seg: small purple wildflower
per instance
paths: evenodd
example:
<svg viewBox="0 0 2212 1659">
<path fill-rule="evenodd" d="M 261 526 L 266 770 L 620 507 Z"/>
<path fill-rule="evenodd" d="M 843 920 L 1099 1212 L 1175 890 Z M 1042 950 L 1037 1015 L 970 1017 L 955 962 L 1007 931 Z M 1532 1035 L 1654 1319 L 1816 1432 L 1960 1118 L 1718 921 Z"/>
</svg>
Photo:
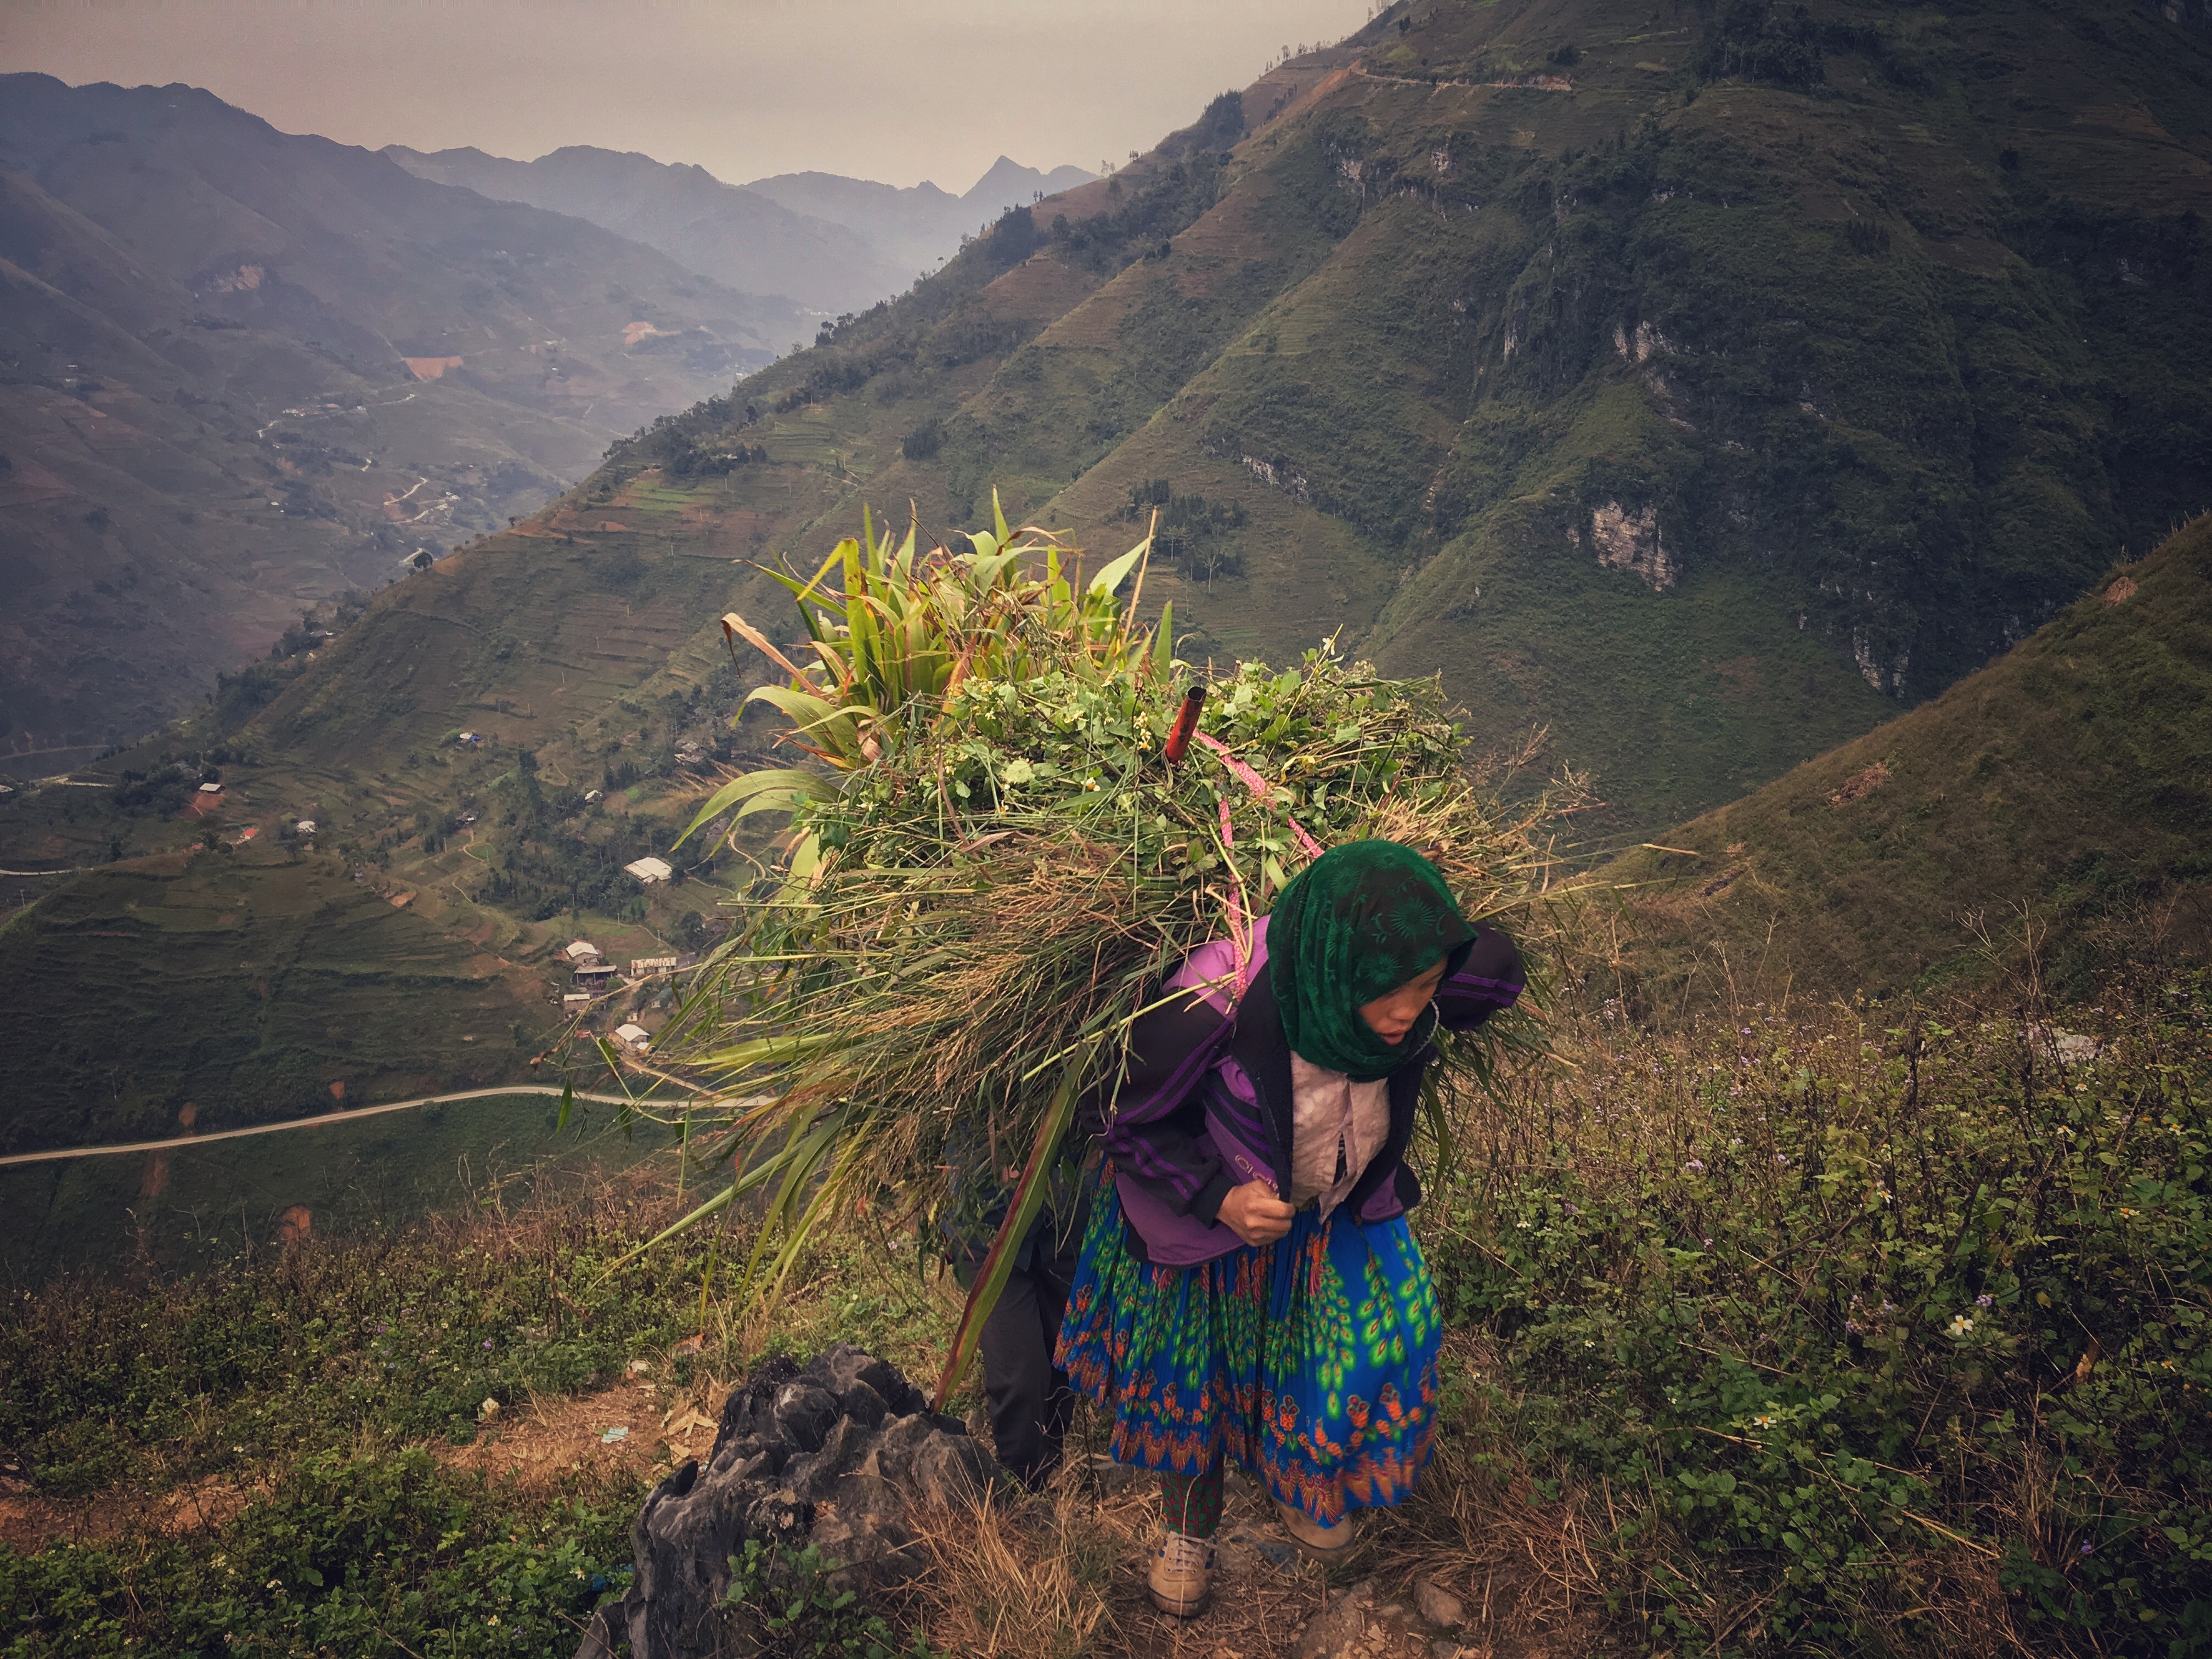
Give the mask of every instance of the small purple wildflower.
<svg viewBox="0 0 2212 1659">
<path fill-rule="evenodd" d="M 1975 1300 L 1975 1304 L 1978 1308 L 1988 1309 L 1993 1305 L 1994 1297 L 1988 1294 L 1978 1295 Z"/>
<path fill-rule="evenodd" d="M 1740 1029 L 1740 1035 L 1747 1036 L 1753 1035 L 1753 1028 L 1747 1026 Z"/>
<path fill-rule="evenodd" d="M 1863 1328 L 1855 1318 L 1847 1318 L 1844 1323 L 1844 1328 L 1847 1333 L 1855 1334 L 1860 1334 Z"/>
<path fill-rule="evenodd" d="M 481 1343 L 482 1349 L 488 1350 L 493 1348 L 493 1341 L 489 1339 L 486 1339 Z"/>
<path fill-rule="evenodd" d="M 1707 1167 L 1702 1160 L 1693 1158 L 1682 1164 L 1681 1171 L 1686 1174 L 1701 1174 Z"/>
<path fill-rule="evenodd" d="M 2094 1545 L 2090 1542 L 2085 1540 L 2079 1547 L 2079 1555 L 2085 1557 L 2089 1556 L 2094 1553 Z"/>
<path fill-rule="evenodd" d="M 1774 1161 L 1778 1166 L 1787 1166 L 1790 1161 L 1786 1154 L 1776 1153 Z"/>
</svg>

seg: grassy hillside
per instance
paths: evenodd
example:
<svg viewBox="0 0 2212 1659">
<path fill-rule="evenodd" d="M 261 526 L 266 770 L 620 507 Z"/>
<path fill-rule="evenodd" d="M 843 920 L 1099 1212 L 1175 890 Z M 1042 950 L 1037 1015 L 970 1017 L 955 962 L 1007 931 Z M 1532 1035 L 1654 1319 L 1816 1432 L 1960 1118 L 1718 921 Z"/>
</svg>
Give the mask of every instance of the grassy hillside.
<svg viewBox="0 0 2212 1659">
<path fill-rule="evenodd" d="M 202 1129 L 308 1114 L 333 1107 L 520 1076 L 551 1018 L 547 991 L 486 947 L 454 935 L 349 873 L 332 856 L 251 848 L 135 860 L 89 873 L 0 931 L 0 985 L 21 1017 L 0 1033 L 0 1065 L 23 1083 L 0 1131 L 0 1146 L 13 1152 L 76 1139 L 139 1139 L 167 1133 L 185 1107 Z"/>
<path fill-rule="evenodd" d="M 2094 1062 L 2054 1048 L 2033 1020 L 1959 1006 L 1904 1024 L 1837 1006 L 1666 1036 L 1559 1009 L 1550 1036 L 1568 1066 L 1523 1067 L 1462 1104 L 1458 1160 L 1413 1213 L 1448 1318 L 1435 1454 L 1406 1504 L 1366 1515 L 1351 1575 L 1297 1565 L 1260 1494 L 1232 1481 L 1215 1607 L 1176 1630 L 1145 1603 L 1142 1553 L 1158 1530 L 1157 1483 L 1099 1478 L 1109 1425 L 1084 1407 L 1054 1489 L 933 1528 L 928 1571 L 878 1606 L 945 1653 L 1145 1656 L 1185 1650 L 1273 1653 L 1351 1577 L 1376 1576 L 1376 1620 L 1419 1577 L 1464 1600 L 1461 1646 L 1498 1653 L 2166 1659 L 2200 1653 L 2212 1600 L 2205 1548 L 2212 1369 L 2200 1301 L 2209 1236 L 2202 1188 L 2212 1048 L 2203 975 L 2130 981 L 2072 1023 L 2102 1045 Z M 731 1294 L 731 1268 L 758 1238 L 747 1215 L 623 1261 L 682 1205 L 633 1177 L 410 1229 L 300 1240 L 183 1278 L 60 1279 L 0 1302 L 0 1616 L 26 1656 L 235 1651 L 568 1656 L 599 1595 L 622 1589 L 629 1522 L 650 1485 L 706 1448 L 722 1399 L 762 1354 L 851 1340 L 927 1380 L 945 1354 L 957 1292 L 899 1237 L 854 1215 L 802 1256 L 772 1321 Z M 778 1573 L 788 1649 L 868 1652 Z M 1433 1631 L 1365 1650 L 1431 1652 Z"/>
<path fill-rule="evenodd" d="M 401 1230 L 422 1219 L 490 1204 L 518 1206 L 586 1175 L 616 1172 L 666 1148 L 672 1135 L 650 1121 L 616 1133 L 617 1108 L 577 1100 L 567 1131 L 556 1133 L 557 1098 L 519 1093 L 452 1103 L 146 1154 L 103 1154 L 0 1168 L 0 1204 L 12 1222 L 0 1249 L 0 1269 L 16 1284 L 39 1285 L 63 1273 L 98 1274 L 120 1270 L 200 1273 L 306 1236 L 321 1238 Z"/>
<path fill-rule="evenodd" d="M 1550 724 L 1556 758 L 1597 769 L 1616 830 L 1648 830 L 1739 793 L 1943 688 L 2045 621 L 2128 548 L 2139 552 L 2212 495 L 2204 394 L 2212 362 L 2201 216 L 2212 204 L 2212 45 L 2146 9 L 2068 1 L 1939 16 L 1834 0 L 1809 12 L 1534 1 L 1393 9 L 1349 45 L 1289 64 L 1118 174 L 1008 216 L 931 283 L 616 453 L 599 487 L 647 477 L 690 498 L 697 538 L 815 555 L 861 496 L 957 527 L 1001 483 L 1019 511 L 1094 532 L 1159 489 L 1185 565 L 1149 590 L 1204 627 L 1200 648 L 1279 653 L 1340 625 L 1393 669 L 1440 668 L 1486 732 Z M 795 493 L 788 471 L 697 475 L 741 445 L 817 467 Z"/>
<path fill-rule="evenodd" d="M 2063 996 L 2088 997 L 2130 957 L 2181 953 L 2212 957 L 2212 517 L 2175 535 L 2148 558 L 2121 568 L 2007 656 L 1926 704 L 1738 801 L 1658 836 L 1682 854 L 1635 852 L 1607 873 L 1650 886 L 1630 906 L 1639 933 L 1627 959 L 1652 1005 L 1739 986 L 1840 993 L 1926 989 L 2009 963 L 2031 943 L 2045 981 Z"/>
</svg>

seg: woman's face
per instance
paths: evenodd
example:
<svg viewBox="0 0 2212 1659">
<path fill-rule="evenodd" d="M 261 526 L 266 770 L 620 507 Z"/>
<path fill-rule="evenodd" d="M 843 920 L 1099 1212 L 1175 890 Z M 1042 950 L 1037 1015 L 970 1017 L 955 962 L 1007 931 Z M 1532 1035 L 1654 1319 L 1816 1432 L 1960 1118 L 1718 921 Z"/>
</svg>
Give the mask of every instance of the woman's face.
<svg viewBox="0 0 2212 1659">
<path fill-rule="evenodd" d="M 1444 975 L 1446 964 L 1441 959 L 1429 969 L 1383 996 L 1360 1006 L 1358 1012 L 1371 1030 L 1386 1043 L 1395 1045 L 1401 1042 L 1436 994 Z"/>
</svg>

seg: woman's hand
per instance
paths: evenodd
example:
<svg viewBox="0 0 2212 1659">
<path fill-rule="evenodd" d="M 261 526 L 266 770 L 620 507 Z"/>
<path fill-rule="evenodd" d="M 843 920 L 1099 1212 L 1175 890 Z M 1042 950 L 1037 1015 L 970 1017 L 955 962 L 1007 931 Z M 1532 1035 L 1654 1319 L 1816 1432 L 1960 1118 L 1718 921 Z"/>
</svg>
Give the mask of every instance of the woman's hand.
<svg viewBox="0 0 2212 1659">
<path fill-rule="evenodd" d="M 1233 1188 L 1222 1200 L 1218 1212 L 1218 1221 L 1231 1229 L 1248 1246 L 1261 1246 L 1278 1241 L 1288 1233 L 1295 1211 L 1292 1206 L 1279 1198 L 1271 1182 L 1257 1180 Z"/>
</svg>

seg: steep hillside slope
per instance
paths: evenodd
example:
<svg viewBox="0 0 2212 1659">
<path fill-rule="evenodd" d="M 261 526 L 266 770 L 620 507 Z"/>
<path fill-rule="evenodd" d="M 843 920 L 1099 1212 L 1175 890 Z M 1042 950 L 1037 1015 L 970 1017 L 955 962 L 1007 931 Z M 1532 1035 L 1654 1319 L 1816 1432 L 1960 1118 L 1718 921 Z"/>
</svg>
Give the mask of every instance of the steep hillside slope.
<svg viewBox="0 0 2212 1659">
<path fill-rule="evenodd" d="M 529 510 L 594 464 L 611 437 L 709 393 L 787 347 L 800 325 L 793 306 L 717 288 L 657 253 L 580 222 L 421 181 L 369 152 L 288 135 L 191 88 L 70 88 L 43 76 L 0 78 L 0 522 L 11 606 L 0 625 L 0 759 L 27 771 L 59 770 L 98 746 L 133 738 L 201 696 L 214 673 L 264 647 L 308 600 L 390 580 L 405 555 L 451 544 Z"/>
<path fill-rule="evenodd" d="M 1640 886 L 1630 908 L 1637 929 L 1626 958 L 1642 994 L 1655 1006 L 1737 986 L 1766 994 L 1788 982 L 1811 993 L 1888 992 L 1977 975 L 2033 943 L 2046 981 L 2063 994 L 2088 995 L 2119 953 L 2163 950 L 2212 958 L 2212 518 L 2202 518 L 2145 559 L 2123 567 L 2004 657 L 1926 704 L 1738 801 L 1658 837 L 1681 853 L 1636 852 L 1607 874 Z"/>
<path fill-rule="evenodd" d="M 2141 550 L 2212 495 L 2212 290 L 2202 220 L 2212 196 L 2212 45 L 2148 10 L 2063 0 L 1942 16 L 1835 0 L 1814 10 L 1522 0 L 1392 9 L 1348 47 L 1299 59 L 1119 174 L 1006 217 L 939 280 L 748 382 L 742 404 L 688 416 L 615 457 L 613 481 L 651 469 L 694 497 L 702 540 L 736 528 L 809 556 L 842 500 L 915 501 L 933 523 L 965 523 L 998 480 L 1024 513 L 1096 527 L 1160 493 L 1185 568 L 1155 591 L 1205 628 L 1215 651 L 1280 653 L 1340 625 L 1390 668 L 1440 667 L 1486 732 L 1550 724 L 1557 757 L 1596 769 L 1618 830 L 1645 830 L 1730 798 L 1934 692 L 2037 627 L 2125 549 Z M 738 444 L 829 460 L 803 501 L 698 482 L 685 465 Z"/>
<path fill-rule="evenodd" d="M 418 177 L 469 189 L 491 199 L 522 203 L 580 218 L 666 254 L 688 268 L 743 291 L 785 295 L 807 309 L 828 314 L 866 307 L 911 284 L 916 268 L 860 228 L 808 217 L 763 194 L 726 185 L 696 166 L 660 163 L 646 155 L 584 146 L 564 147 L 528 162 L 496 157 L 470 147 L 424 154 L 394 144 L 380 152 Z"/>
<path fill-rule="evenodd" d="M 1597 769 L 1615 832 L 1643 838 L 1874 728 L 2025 635 L 2212 489 L 2203 411 L 2212 363 L 2200 210 L 2212 204 L 2212 55 L 2201 38 L 2153 15 L 2067 0 L 1940 19 L 1835 2 L 1814 17 L 1587 0 L 1503 0 L 1385 13 L 1355 42 L 1285 64 L 1113 176 L 1005 214 L 930 279 L 716 398 L 624 440 L 585 486 L 387 591 L 333 642 L 262 669 L 106 773 L 219 763 L 234 823 L 313 815 L 347 859 L 546 983 L 567 930 L 627 951 L 684 937 L 731 875 L 697 869 L 685 888 L 624 885 L 622 862 L 668 844 L 688 805 L 765 734 L 726 725 L 757 663 L 728 666 L 714 619 L 732 605 L 787 638 L 788 599 L 748 562 L 817 561 L 869 504 L 945 532 L 980 522 L 998 485 L 1012 516 L 1066 525 L 1090 548 L 1118 551 L 1163 515 L 1146 604 L 1173 599 L 1185 656 L 1285 655 L 1334 630 L 1397 672 L 1441 671 L 1486 738 L 1550 723 L 1553 758 Z M 190 831 L 172 821 L 111 822 L 51 791 L 0 810 L 36 832 L 41 868 L 157 854 Z"/>
</svg>

